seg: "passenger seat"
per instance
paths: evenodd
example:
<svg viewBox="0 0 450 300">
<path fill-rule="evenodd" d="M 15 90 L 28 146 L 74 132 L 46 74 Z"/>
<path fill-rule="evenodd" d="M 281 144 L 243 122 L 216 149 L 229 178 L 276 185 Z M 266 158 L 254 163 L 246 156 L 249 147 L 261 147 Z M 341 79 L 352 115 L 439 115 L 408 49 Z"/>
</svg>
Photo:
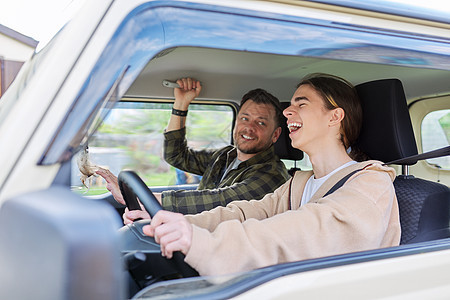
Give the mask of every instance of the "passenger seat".
<svg viewBox="0 0 450 300">
<path fill-rule="evenodd" d="M 360 84 L 356 88 L 362 103 L 363 113 L 363 125 L 359 140 L 356 145 L 372 159 L 388 162 L 418 154 L 417 148 L 402 83 L 397 79 L 383 79 Z M 450 237 L 450 190 L 446 185 L 418 178 L 408 174 L 408 165 L 402 165 L 402 174 L 395 179 L 394 184 L 399 205 L 402 234 L 401 239 L 401 244 L 406 244 Z"/>
</svg>

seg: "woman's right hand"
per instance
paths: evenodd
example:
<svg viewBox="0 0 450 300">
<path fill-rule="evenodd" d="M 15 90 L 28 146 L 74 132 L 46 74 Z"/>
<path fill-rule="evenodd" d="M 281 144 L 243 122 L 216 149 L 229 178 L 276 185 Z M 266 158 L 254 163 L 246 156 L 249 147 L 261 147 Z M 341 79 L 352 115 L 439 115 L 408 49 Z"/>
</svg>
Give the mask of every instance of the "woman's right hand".
<svg viewBox="0 0 450 300">
<path fill-rule="evenodd" d="M 180 251 L 186 256 L 190 248 L 192 243 L 193 231 L 193 227 L 182 214 L 161 210 L 160 209 L 153 218 L 150 225 L 143 226 L 143 233 L 156 239 L 154 240 L 161 245 L 161 255 L 169 259 L 172 258 L 174 251 Z"/>
</svg>

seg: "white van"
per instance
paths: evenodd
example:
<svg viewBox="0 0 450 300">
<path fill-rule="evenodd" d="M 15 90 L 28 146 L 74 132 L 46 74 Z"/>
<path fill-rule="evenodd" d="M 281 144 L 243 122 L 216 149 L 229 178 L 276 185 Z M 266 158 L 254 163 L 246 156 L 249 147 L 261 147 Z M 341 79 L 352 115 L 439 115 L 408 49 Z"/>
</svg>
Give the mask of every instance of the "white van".
<svg viewBox="0 0 450 300">
<path fill-rule="evenodd" d="M 343 298 L 347 299 L 398 298 L 450 298 L 450 161 L 448 148 L 450 139 L 450 12 L 387 1 L 193 1 L 98 0 L 86 2 L 77 15 L 41 50 L 25 64 L 13 84 L 0 100 L 0 299 L 173 299 L 254 299 Z M 251 88 L 262 87 L 288 103 L 297 83 L 305 75 L 316 71 L 342 76 L 361 89 L 365 84 L 382 81 L 395 82 L 395 93 L 380 85 L 361 92 L 370 104 L 364 108 L 368 122 L 360 135 L 370 157 L 387 162 L 438 149 L 437 157 L 391 164 L 396 168 L 401 188 L 396 186 L 403 234 L 400 246 L 282 264 L 228 276 L 196 277 L 180 270 L 180 265 L 161 257 L 157 243 L 132 246 L 121 219 L 124 207 L 115 202 L 102 179 L 94 176 L 86 188 L 80 180 L 76 162 L 78 153 L 88 146 L 92 161 L 118 174 L 123 169 L 134 169 L 154 192 L 177 189 L 196 189 L 198 178 L 170 167 L 161 157 L 162 133 L 168 121 L 174 90 L 163 85 L 164 80 L 193 77 L 201 81 L 204 88 L 190 111 L 188 138 L 196 148 L 217 147 L 232 143 L 233 125 L 242 95 Z M 287 168 L 311 168 L 307 156 L 301 160 L 283 155 Z M 151 263 L 142 270 L 135 266 L 143 254 Z"/>
</svg>

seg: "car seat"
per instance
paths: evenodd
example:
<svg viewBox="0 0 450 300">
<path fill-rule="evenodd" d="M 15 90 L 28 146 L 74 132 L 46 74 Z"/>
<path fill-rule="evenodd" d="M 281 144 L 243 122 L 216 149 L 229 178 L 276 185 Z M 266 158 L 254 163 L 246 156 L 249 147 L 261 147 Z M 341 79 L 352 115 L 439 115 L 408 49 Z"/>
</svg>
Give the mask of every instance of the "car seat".
<svg viewBox="0 0 450 300">
<path fill-rule="evenodd" d="M 402 83 L 397 79 L 383 79 L 357 85 L 356 89 L 361 100 L 363 112 L 363 123 L 361 133 L 356 146 L 372 159 L 388 162 L 408 157 L 418 153 Z M 445 185 L 418 178 L 408 174 L 408 165 L 402 165 L 402 174 L 395 179 L 394 184 L 399 206 L 402 234 L 400 244 L 406 244 L 450 237 L 450 189 Z M 417 162 L 413 161 L 411 165 Z"/>
</svg>

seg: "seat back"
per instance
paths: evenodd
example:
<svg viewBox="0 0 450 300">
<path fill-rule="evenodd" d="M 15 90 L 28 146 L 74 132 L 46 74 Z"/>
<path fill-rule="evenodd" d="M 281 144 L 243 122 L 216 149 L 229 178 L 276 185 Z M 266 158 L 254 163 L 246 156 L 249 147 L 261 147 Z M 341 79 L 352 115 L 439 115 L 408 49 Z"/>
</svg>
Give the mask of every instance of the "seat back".
<svg viewBox="0 0 450 300">
<path fill-rule="evenodd" d="M 447 186 L 437 183 L 410 176 L 398 175 L 394 183 L 399 204 L 400 218 L 402 229 L 401 244 L 406 244 L 450 237 L 450 192 Z"/>
<path fill-rule="evenodd" d="M 117 229 L 121 226 L 120 218 L 111 206 L 105 203 L 81 198 L 65 188 L 51 188 L 47 190 L 27 194 L 5 201 L 0 210 L 0 286 L 0 299 L 107 299 L 125 299 L 126 285 L 121 258 Z"/>
<path fill-rule="evenodd" d="M 414 155 L 418 153 L 403 87 L 399 79 L 384 79 L 361 84 L 356 86 L 357 91 L 361 101 L 363 112 L 363 123 L 361 133 L 356 145 L 372 159 L 388 162 Z M 401 244 L 430 240 L 440 238 L 450 237 L 450 191 L 447 186 L 408 175 L 398 175 L 394 182 L 400 213 L 400 220 L 402 231 Z"/>
<path fill-rule="evenodd" d="M 287 125 L 287 119 L 283 116 L 282 124 L 281 125 L 282 131 L 277 141 L 274 146 L 275 148 L 275 152 L 280 159 L 289 160 L 296 162 L 302 160 L 304 156 L 303 151 L 292 147 L 291 140 L 289 137 L 289 131 Z M 282 111 L 291 104 L 288 102 L 280 102 Z M 288 171 L 291 177 L 295 171 L 300 169 L 295 166 Z"/>
</svg>

